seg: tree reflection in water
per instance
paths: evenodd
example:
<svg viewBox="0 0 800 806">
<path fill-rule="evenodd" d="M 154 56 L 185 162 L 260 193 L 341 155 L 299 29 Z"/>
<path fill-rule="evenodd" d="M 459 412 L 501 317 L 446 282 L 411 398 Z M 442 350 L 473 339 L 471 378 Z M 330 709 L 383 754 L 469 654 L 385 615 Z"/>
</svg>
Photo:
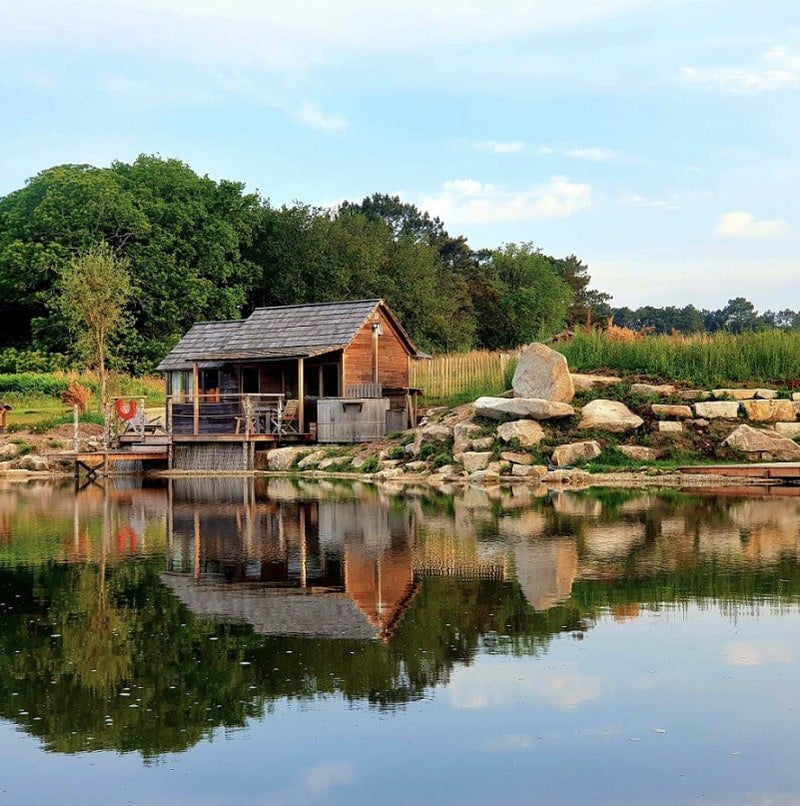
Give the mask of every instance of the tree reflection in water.
<svg viewBox="0 0 800 806">
<path fill-rule="evenodd" d="M 471 490 L 444 497 L 421 489 L 393 495 L 369 487 L 229 479 L 180 479 L 163 486 L 113 485 L 74 492 L 47 485 L 0 491 L 0 715 L 40 738 L 46 749 L 63 752 L 103 749 L 139 752 L 147 759 L 189 747 L 220 729 L 235 729 L 269 712 L 275 702 L 333 695 L 387 709 L 424 697 L 433 686 L 446 684 L 455 665 L 470 663 L 479 652 L 539 654 L 559 632 L 581 637 L 600 617 L 633 618 L 644 608 L 679 607 L 699 600 L 734 615 L 738 607 L 786 607 L 796 602 L 800 584 L 797 562 L 798 500 L 609 491 L 557 494 Z"/>
</svg>

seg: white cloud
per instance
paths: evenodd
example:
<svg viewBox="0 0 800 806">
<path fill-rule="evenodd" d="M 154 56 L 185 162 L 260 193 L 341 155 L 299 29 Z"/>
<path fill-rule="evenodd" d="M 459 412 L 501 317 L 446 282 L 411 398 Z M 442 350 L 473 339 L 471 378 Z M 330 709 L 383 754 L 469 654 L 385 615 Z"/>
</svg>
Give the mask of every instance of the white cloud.
<svg viewBox="0 0 800 806">
<path fill-rule="evenodd" d="M 773 46 L 762 55 L 760 64 L 750 68 L 728 67 L 699 68 L 693 67 L 682 67 L 681 74 L 686 81 L 726 92 L 737 94 L 752 94 L 800 87 L 800 52 L 783 46 Z"/>
<path fill-rule="evenodd" d="M 330 763 L 313 767 L 306 773 L 305 787 L 309 794 L 315 797 L 325 796 L 335 786 L 351 784 L 355 776 L 355 768 L 353 764 L 345 763 Z"/>
<path fill-rule="evenodd" d="M 714 230 L 714 234 L 723 237 L 748 238 L 774 238 L 783 236 L 789 232 L 789 223 L 784 219 L 758 219 L 750 213 L 742 211 L 737 211 L 721 215 Z"/>
<path fill-rule="evenodd" d="M 543 666 L 527 661 L 504 660 L 499 663 L 479 663 L 470 667 L 461 667 L 454 671 L 447 691 L 452 706 L 457 709 L 477 709 L 513 706 L 522 702 L 535 701 L 560 710 L 572 711 L 582 704 L 600 698 L 600 677 L 580 673 L 576 664 L 564 664 L 558 669 Z M 519 747 L 519 737 L 514 737 Z"/>
<path fill-rule="evenodd" d="M 349 126 L 347 120 L 341 115 L 331 115 L 324 112 L 317 104 L 311 102 L 307 102 L 295 113 L 295 118 L 304 125 L 309 127 L 326 133 L 333 134 L 340 132 Z"/>
<path fill-rule="evenodd" d="M 590 184 L 575 183 L 564 177 L 553 177 L 545 184 L 522 190 L 511 190 L 505 187 L 481 182 L 473 179 L 462 179 L 445 182 L 440 193 L 422 198 L 419 203 L 421 207 L 449 222 L 466 223 L 508 222 L 541 219 L 554 219 L 567 218 L 592 206 L 592 188 Z"/>
<path fill-rule="evenodd" d="M 482 150 L 489 151 L 496 154 L 505 154 L 522 152 L 525 148 L 525 144 L 518 141 L 505 142 L 501 141 L 493 141 L 482 141 L 474 143 L 473 146 L 476 150 Z"/>
<path fill-rule="evenodd" d="M 617 154 L 613 149 L 596 147 L 584 148 L 568 150 L 566 153 L 567 156 L 578 159 L 582 159 L 597 162 L 607 162 L 616 158 Z"/>
<path fill-rule="evenodd" d="M 734 666 L 757 666 L 775 663 L 792 663 L 794 659 L 794 654 L 790 645 L 786 642 L 774 640 L 765 640 L 761 641 L 739 642 L 725 645 L 726 664 Z"/>
</svg>

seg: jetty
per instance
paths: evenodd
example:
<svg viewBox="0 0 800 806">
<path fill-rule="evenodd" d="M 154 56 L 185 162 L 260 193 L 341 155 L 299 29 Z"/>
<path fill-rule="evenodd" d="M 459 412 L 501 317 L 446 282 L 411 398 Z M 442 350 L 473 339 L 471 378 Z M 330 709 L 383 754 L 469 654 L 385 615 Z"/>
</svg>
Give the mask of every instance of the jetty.
<svg viewBox="0 0 800 806">
<path fill-rule="evenodd" d="M 714 465 L 698 465 L 686 466 L 678 468 L 679 472 L 690 475 L 708 475 L 757 479 L 777 483 L 800 484 L 800 462 L 774 462 L 772 463 L 724 464 Z"/>
</svg>

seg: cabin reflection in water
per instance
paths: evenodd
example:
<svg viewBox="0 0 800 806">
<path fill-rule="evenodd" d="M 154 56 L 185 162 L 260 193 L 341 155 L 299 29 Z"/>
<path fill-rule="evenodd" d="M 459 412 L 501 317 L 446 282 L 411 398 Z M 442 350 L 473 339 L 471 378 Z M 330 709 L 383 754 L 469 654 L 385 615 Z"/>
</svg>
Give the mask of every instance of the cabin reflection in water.
<svg viewBox="0 0 800 806">
<path fill-rule="evenodd" d="M 364 640 L 389 638 L 417 589 L 413 569 L 408 510 L 389 510 L 376 500 L 340 501 L 255 499 L 253 484 L 244 479 L 185 480 L 172 482 L 167 567 L 163 580 L 194 614 L 251 624 L 257 632 L 269 635 L 287 634 Z"/>
</svg>

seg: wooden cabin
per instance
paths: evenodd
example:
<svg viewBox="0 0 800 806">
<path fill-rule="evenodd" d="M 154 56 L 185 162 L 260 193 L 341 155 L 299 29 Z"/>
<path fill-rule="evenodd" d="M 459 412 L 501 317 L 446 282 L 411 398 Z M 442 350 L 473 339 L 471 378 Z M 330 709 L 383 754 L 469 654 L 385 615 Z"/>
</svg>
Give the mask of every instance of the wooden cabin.
<svg viewBox="0 0 800 806">
<path fill-rule="evenodd" d="M 168 429 L 174 441 L 211 441 L 216 438 L 288 441 L 302 438 L 327 442 L 366 441 L 416 424 L 416 390 L 409 388 L 410 361 L 423 357 L 391 310 L 382 299 L 259 308 L 244 320 L 205 322 L 194 325 L 156 369 L 165 373 L 168 405 Z"/>
</svg>

